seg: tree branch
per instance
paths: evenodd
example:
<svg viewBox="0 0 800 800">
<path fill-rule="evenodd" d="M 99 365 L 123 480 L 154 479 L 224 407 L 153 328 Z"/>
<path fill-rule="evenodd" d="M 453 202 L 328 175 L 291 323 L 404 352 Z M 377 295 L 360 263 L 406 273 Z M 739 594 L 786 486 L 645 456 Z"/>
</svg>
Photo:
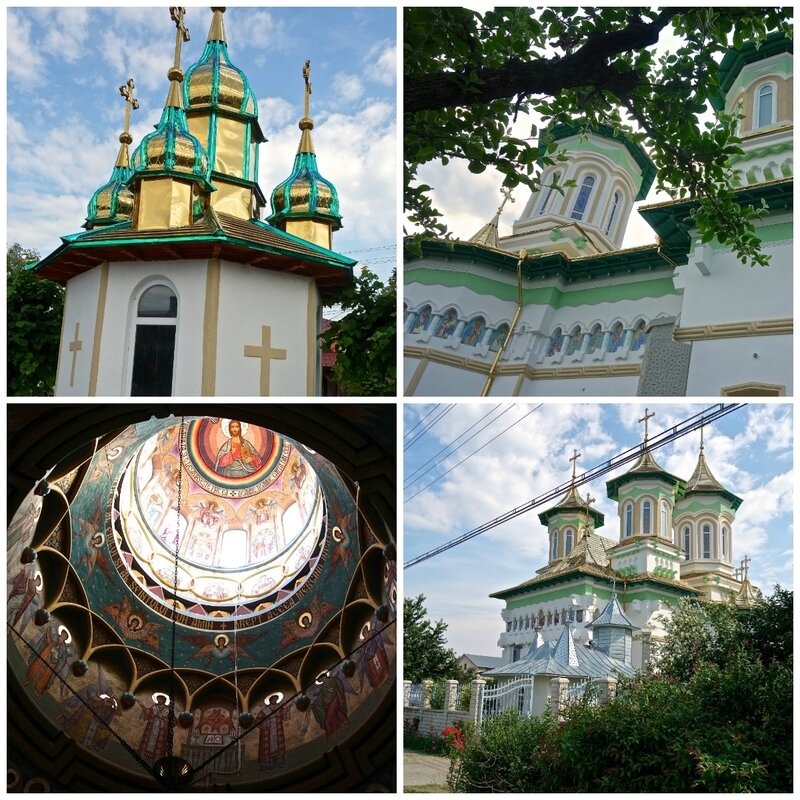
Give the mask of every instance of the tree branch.
<svg viewBox="0 0 800 800">
<path fill-rule="evenodd" d="M 509 60 L 501 67 L 477 69 L 478 81 L 468 86 L 464 75 L 444 71 L 422 76 L 405 76 L 404 112 L 411 113 L 457 106 L 470 106 L 487 103 L 500 98 L 509 98 L 519 94 L 538 94 L 555 95 L 564 90 L 588 85 L 607 88 L 616 94 L 633 88 L 640 78 L 634 71 L 618 71 L 608 63 L 611 57 L 627 52 L 640 50 L 656 43 L 660 33 L 682 9 L 668 8 L 662 10 L 653 21 L 646 23 L 640 19 L 633 21 L 624 29 L 611 32 L 596 32 L 589 35 L 583 45 L 571 54 L 548 59 L 541 58 L 526 62 Z"/>
</svg>

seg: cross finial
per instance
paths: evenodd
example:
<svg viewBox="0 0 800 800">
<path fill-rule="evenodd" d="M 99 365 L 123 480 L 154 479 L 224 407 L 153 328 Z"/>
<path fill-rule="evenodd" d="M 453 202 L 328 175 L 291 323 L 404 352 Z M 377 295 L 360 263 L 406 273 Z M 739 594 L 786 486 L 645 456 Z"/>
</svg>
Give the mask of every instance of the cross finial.
<svg viewBox="0 0 800 800">
<path fill-rule="evenodd" d="M 580 453 L 575 449 L 572 457 L 568 460 L 573 463 L 572 479 L 573 484 L 576 477 L 576 470 L 577 460 L 581 457 L 581 453 Z"/>
<path fill-rule="evenodd" d="M 502 200 L 497 212 L 498 216 L 501 213 L 506 203 L 506 202 L 510 201 L 512 203 L 516 202 L 512 195 L 514 190 L 510 187 L 501 187 L 500 191 L 503 196 L 503 200 Z"/>
<path fill-rule="evenodd" d="M 751 560 L 747 554 L 745 556 L 741 563 L 742 564 L 741 568 L 743 575 L 743 580 L 747 580 L 749 568 L 749 564 Z"/>
<path fill-rule="evenodd" d="M 586 526 L 587 535 L 589 531 L 591 526 L 591 518 L 590 509 L 591 503 L 597 499 L 592 497 L 590 493 L 587 493 L 586 504 Z"/>
<path fill-rule="evenodd" d="M 119 87 L 120 95 L 125 98 L 126 107 L 124 129 L 123 134 L 120 135 L 120 141 L 123 141 L 123 135 L 126 137 L 128 145 L 132 141 L 129 132 L 131 110 L 137 110 L 139 107 L 139 101 L 134 95 L 135 83 L 132 77 L 127 82 Z"/>
<path fill-rule="evenodd" d="M 176 25 L 176 38 L 174 68 L 180 70 L 181 41 L 188 42 L 190 39 L 190 34 L 184 23 L 184 19 L 186 11 L 185 7 L 169 7 L 171 19 Z"/>
<path fill-rule="evenodd" d="M 310 96 L 312 92 L 312 86 L 310 80 L 311 64 L 310 59 L 305 61 L 302 71 L 302 75 L 304 79 L 305 87 L 304 110 L 304 117 L 310 117 Z"/>
<path fill-rule="evenodd" d="M 639 419 L 638 422 L 641 423 L 643 422 L 645 427 L 644 441 L 645 447 L 648 440 L 648 420 L 655 416 L 655 412 L 649 412 L 649 408 L 646 408 L 643 418 Z"/>
<path fill-rule="evenodd" d="M 704 419 L 701 418 L 700 437 L 700 452 L 702 455 L 704 448 Z"/>
</svg>

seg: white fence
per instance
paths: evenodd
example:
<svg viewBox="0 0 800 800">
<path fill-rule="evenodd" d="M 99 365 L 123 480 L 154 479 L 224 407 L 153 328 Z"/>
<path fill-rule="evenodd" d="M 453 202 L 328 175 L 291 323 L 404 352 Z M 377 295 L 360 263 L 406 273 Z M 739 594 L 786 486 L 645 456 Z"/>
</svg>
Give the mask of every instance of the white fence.
<svg viewBox="0 0 800 800">
<path fill-rule="evenodd" d="M 523 716 L 531 716 L 533 709 L 533 680 L 530 676 L 508 681 L 489 687 L 485 685 L 481 687 L 481 696 L 478 706 L 479 715 L 478 724 L 487 719 L 502 715 L 506 711 L 511 709 Z"/>
</svg>

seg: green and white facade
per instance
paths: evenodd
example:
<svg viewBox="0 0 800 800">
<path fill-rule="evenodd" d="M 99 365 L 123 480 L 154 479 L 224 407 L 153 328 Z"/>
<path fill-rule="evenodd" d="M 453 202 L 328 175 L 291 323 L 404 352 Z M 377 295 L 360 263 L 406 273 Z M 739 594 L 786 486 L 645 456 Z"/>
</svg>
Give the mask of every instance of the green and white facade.
<svg viewBox="0 0 800 800">
<path fill-rule="evenodd" d="M 792 42 L 773 34 L 757 49 L 753 44 L 727 54 L 720 65 L 721 93 L 717 107 L 743 111 L 740 133 L 743 151 L 732 166 L 741 171 L 736 197 L 743 205 L 767 203 L 770 210 L 756 226 L 765 252 L 772 257 L 768 268 L 740 264 L 729 246 L 712 241 L 702 245 L 689 216 L 695 201 L 672 201 L 638 208 L 655 233 L 656 244 L 620 250 L 633 204 L 649 195 L 655 168 L 643 148 L 601 126 L 587 130 L 560 124 L 550 131 L 568 159 L 544 169 L 540 191 L 533 194 L 508 236 L 497 237 L 497 217 L 469 241 L 426 241 L 419 256 L 409 253 L 405 265 L 404 345 L 405 394 L 411 396 L 586 396 L 786 395 L 792 392 Z M 576 185 L 555 190 L 571 179 Z"/>
<path fill-rule="evenodd" d="M 641 666 L 664 636 L 664 621 L 674 605 L 683 598 L 700 597 L 713 602 L 742 600 L 749 581 L 736 579 L 733 565 L 735 514 L 742 501 L 714 479 L 701 447 L 696 468 L 688 481 L 665 471 L 646 448 L 630 470 L 606 482 L 607 496 L 618 503 L 618 517 L 608 533 L 599 534 L 605 523 L 603 515 L 592 507 L 573 484 L 560 502 L 538 515 L 548 541 L 548 562 L 530 580 L 490 595 L 506 602 L 501 614 L 505 627 L 498 640 L 505 666 L 521 660 L 539 638 L 553 642 L 561 638 L 566 623 L 576 644 L 585 645 L 597 634 L 593 625 L 614 596 L 633 628 L 629 662 L 634 667 Z"/>
</svg>

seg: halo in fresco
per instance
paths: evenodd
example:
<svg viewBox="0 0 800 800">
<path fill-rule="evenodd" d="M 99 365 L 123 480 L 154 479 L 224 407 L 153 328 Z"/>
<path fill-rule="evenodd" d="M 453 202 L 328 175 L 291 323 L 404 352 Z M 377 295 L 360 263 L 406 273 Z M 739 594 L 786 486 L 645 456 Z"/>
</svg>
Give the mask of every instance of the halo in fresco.
<svg viewBox="0 0 800 800">
<path fill-rule="evenodd" d="M 195 482 L 204 489 L 231 497 L 245 497 L 255 495 L 273 483 L 278 475 L 285 469 L 293 449 L 283 437 L 272 431 L 236 420 L 221 418 L 204 418 L 188 423 L 183 464 Z"/>
</svg>

